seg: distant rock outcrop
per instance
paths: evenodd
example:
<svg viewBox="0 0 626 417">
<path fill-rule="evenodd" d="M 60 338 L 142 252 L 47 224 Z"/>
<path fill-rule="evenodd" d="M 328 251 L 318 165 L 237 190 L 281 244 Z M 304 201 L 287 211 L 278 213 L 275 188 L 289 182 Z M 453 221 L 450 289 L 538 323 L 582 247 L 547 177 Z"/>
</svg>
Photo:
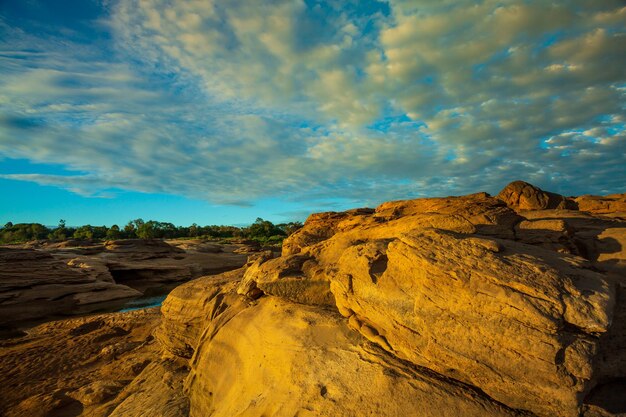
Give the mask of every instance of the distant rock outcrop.
<svg viewBox="0 0 626 417">
<path fill-rule="evenodd" d="M 523 181 L 514 181 L 506 186 L 496 197 L 504 202 L 510 207 L 516 210 L 531 210 L 554 209 L 575 209 L 576 205 L 573 201 L 559 194 L 544 191 L 537 187 Z"/>
<path fill-rule="evenodd" d="M 7 248 L 0 248 L 0 328 L 5 328 L 20 321 L 27 321 L 62 313 L 89 304 L 140 296 L 140 292 L 125 285 L 116 284 L 107 269 L 98 264 L 92 265 L 81 262 L 65 262 L 44 251 L 29 249 Z"/>
<path fill-rule="evenodd" d="M 11 329 L 32 321 L 49 320 L 63 315 L 82 314 L 122 305 L 127 300 L 141 296 L 147 291 L 153 291 L 209 273 L 218 273 L 238 268 L 245 263 L 246 256 L 232 252 L 239 246 L 209 245 L 203 242 L 186 242 L 184 250 L 161 240 L 112 240 L 100 245 L 85 241 L 62 242 L 57 244 L 14 247 L 10 246 L 0 247 L 0 338 L 2 333 L 11 334 Z"/>
<path fill-rule="evenodd" d="M 614 194 L 607 196 L 597 196 L 585 195 L 578 197 L 574 200 L 578 206 L 578 209 L 585 212 L 602 215 L 626 217 L 626 194 Z"/>
</svg>

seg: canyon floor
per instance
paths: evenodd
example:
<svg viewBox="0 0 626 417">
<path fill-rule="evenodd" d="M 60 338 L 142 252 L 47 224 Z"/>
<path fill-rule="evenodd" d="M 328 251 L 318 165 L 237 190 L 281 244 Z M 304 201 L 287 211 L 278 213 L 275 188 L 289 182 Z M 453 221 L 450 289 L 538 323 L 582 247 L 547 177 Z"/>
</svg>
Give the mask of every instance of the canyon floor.
<svg viewBox="0 0 626 417">
<path fill-rule="evenodd" d="M 253 253 L 226 272 L 189 269 L 184 282 L 173 290 L 159 308 L 93 315 L 44 323 L 0 342 L 0 415 L 13 416 L 417 416 L 482 416 L 595 417 L 626 416 L 626 195 L 565 197 L 516 181 L 493 197 L 483 192 L 466 196 L 396 201 L 369 208 L 315 214 L 284 242 L 281 257 L 269 252 Z M 113 252 L 144 244 L 116 242 L 98 253 L 105 263 L 87 262 L 86 253 L 52 254 L 36 248 L 21 248 L 27 255 L 2 249 L 0 317 L 8 317 L 21 308 L 34 317 L 43 312 L 27 305 L 43 301 L 51 315 L 60 299 L 64 308 L 87 304 L 108 291 L 147 290 L 136 265 L 146 266 L 147 258 L 121 262 Z M 51 266 L 38 274 L 27 266 L 43 253 Z M 75 271 L 70 281 L 58 282 L 60 262 Z M 187 249 L 171 244 L 164 258 L 182 257 Z M 166 268 L 158 282 L 171 282 L 178 273 Z"/>
</svg>

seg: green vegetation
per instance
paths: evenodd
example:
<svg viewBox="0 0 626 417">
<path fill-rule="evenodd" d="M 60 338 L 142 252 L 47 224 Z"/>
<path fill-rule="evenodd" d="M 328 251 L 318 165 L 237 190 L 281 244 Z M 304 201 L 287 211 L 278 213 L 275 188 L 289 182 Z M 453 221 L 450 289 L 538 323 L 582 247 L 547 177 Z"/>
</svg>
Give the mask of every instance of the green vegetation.
<svg viewBox="0 0 626 417">
<path fill-rule="evenodd" d="M 298 222 L 285 223 L 276 225 L 271 222 L 258 217 L 250 227 L 220 226 L 216 225 L 200 226 L 194 223 L 190 226 L 176 226 L 171 223 L 149 220 L 137 219 L 130 221 L 122 228 L 117 225 L 108 226 L 99 226 L 85 225 L 78 227 L 67 227 L 65 220 L 60 220 L 57 228 L 49 228 L 38 223 L 24 223 L 14 224 L 10 221 L 0 228 L 0 244 L 22 243 L 35 240 L 63 241 L 68 239 L 91 240 L 108 240 L 137 238 L 150 239 L 197 238 L 226 240 L 231 239 L 244 239 L 256 241 L 263 245 L 280 245 L 285 237 L 302 227 L 302 223 Z"/>
</svg>

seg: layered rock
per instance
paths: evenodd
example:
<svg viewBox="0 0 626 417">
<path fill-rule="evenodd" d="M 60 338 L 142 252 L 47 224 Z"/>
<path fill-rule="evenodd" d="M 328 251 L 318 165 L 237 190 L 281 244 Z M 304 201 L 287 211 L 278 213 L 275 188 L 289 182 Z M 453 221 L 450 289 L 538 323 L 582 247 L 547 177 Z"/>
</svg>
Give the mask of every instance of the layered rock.
<svg viewBox="0 0 626 417">
<path fill-rule="evenodd" d="M 582 398 L 590 390 L 593 373 L 592 362 L 598 348 L 598 336 L 607 332 L 612 315 L 614 289 L 600 274 L 581 268 L 579 259 L 559 256 L 547 251 L 508 241 L 456 235 L 435 230 L 423 230 L 407 234 L 390 241 L 370 241 L 353 247 L 344 253 L 337 264 L 337 272 L 331 276 L 331 287 L 340 310 L 358 330 L 398 356 L 447 376 L 478 387 L 492 398 L 517 409 L 529 410 L 541 415 L 578 415 Z"/>
<path fill-rule="evenodd" d="M 115 313 L 50 322 L 30 330 L 28 335 L 18 339 L 0 341 L 0 382 L 4 392 L 0 400 L 0 415 L 8 417 L 25 417 L 77 416 L 104 417 L 112 415 L 137 416 L 142 415 L 169 416 L 150 406 L 161 405 L 169 398 L 171 403 L 180 405 L 183 398 L 183 412 L 168 415 L 172 417 L 186 415 L 187 400 L 180 389 L 174 393 L 166 384 L 167 379 L 163 378 L 157 383 L 153 381 L 148 392 L 161 401 L 135 409 L 128 414 L 112 414 L 119 404 L 131 402 L 130 396 L 140 391 L 146 397 L 148 385 L 132 386 L 131 382 L 138 382 L 158 367 L 160 376 L 170 374 L 169 383 L 175 386 L 178 377 L 182 388 L 182 375 L 176 373 L 167 366 L 172 362 L 160 358 L 159 347 L 151 334 L 161 320 L 157 308 L 123 313 Z"/>
<path fill-rule="evenodd" d="M 63 315 L 82 314 L 119 308 L 129 300 L 147 294 L 164 292 L 176 284 L 200 276 L 240 268 L 246 261 L 246 255 L 233 253 L 238 245 L 218 245 L 200 241 L 187 241 L 182 249 L 162 240 L 128 240 L 108 241 L 100 245 L 83 241 L 73 241 L 44 245 L 37 243 L 32 245 L 0 247 L 0 332 L 10 335 L 16 326 L 28 325 L 32 321 L 50 320 Z"/>
<path fill-rule="evenodd" d="M 576 209 L 576 203 L 570 199 L 566 198 L 560 194 L 544 191 L 534 185 L 521 181 L 514 181 L 506 186 L 496 197 L 504 202 L 510 207 L 516 210 L 522 210 L 563 209 Z"/>
<path fill-rule="evenodd" d="M 213 285 L 206 278 L 187 285 L 190 294 L 204 284 L 212 300 L 224 300 L 217 309 L 215 301 L 209 302 L 212 318 L 193 321 L 196 331 L 186 331 L 185 356 L 193 352 L 187 385 L 190 397 L 190 415 L 413 415 L 508 415 L 567 416 L 592 415 L 602 408 L 583 400 L 598 398 L 618 385 L 626 370 L 619 352 L 625 343 L 621 335 L 624 319 L 621 282 L 597 270 L 599 256 L 579 257 L 581 224 L 554 215 L 522 217 L 500 201 L 483 193 L 469 196 L 393 202 L 371 209 L 312 215 L 301 229 L 285 241 L 282 257 L 260 256 L 248 265 L 234 295 L 235 281 Z M 374 384 L 360 385 L 354 369 L 360 369 Z M 367 367 L 373 364 L 384 364 L 382 374 Z M 392 390 L 387 375 L 396 375 Z M 380 403 L 381 396 L 394 400 Z M 605 255 L 615 261 L 614 251 Z"/>
<path fill-rule="evenodd" d="M 139 290 L 143 293 L 173 283 L 186 281 L 193 278 L 209 274 L 215 274 L 241 267 L 246 262 L 246 256 L 233 253 L 237 246 L 231 245 L 222 245 L 216 248 L 214 244 L 207 244 L 201 241 L 187 241 L 184 245 L 179 241 L 175 241 L 176 246 L 161 240 L 145 240 L 138 239 L 113 241 L 105 243 L 106 252 L 99 256 L 111 272 L 116 282 L 125 284 Z"/>
<path fill-rule="evenodd" d="M 49 253 L 32 249 L 0 248 L 0 327 L 13 324 L 17 320 L 26 321 L 70 311 L 84 305 L 140 296 L 141 292 L 124 285 L 116 284 L 107 270 L 99 265 L 95 267 L 79 262 L 66 262 L 53 256 Z"/>
</svg>

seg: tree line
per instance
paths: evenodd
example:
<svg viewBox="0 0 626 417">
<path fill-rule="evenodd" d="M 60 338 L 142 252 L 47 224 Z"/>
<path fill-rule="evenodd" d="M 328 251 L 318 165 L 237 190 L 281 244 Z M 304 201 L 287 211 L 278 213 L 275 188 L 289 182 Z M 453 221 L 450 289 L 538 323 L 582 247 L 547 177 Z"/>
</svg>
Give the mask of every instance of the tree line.
<svg viewBox="0 0 626 417">
<path fill-rule="evenodd" d="M 293 222 L 276 224 L 258 217 L 255 222 L 247 227 L 216 225 L 201 226 L 194 223 L 189 226 L 177 226 L 171 223 L 139 219 L 132 220 L 122 227 L 115 224 L 110 227 L 86 225 L 78 227 L 67 227 L 65 220 L 60 220 L 57 227 L 50 228 L 38 223 L 21 223 L 15 224 L 8 222 L 0 230 L 0 244 L 22 243 L 35 240 L 65 241 L 70 239 L 87 240 L 109 240 L 138 238 L 146 239 L 200 238 L 221 239 L 238 238 L 255 240 L 265 244 L 280 243 L 287 236 L 302 227 L 302 222 Z"/>
</svg>

